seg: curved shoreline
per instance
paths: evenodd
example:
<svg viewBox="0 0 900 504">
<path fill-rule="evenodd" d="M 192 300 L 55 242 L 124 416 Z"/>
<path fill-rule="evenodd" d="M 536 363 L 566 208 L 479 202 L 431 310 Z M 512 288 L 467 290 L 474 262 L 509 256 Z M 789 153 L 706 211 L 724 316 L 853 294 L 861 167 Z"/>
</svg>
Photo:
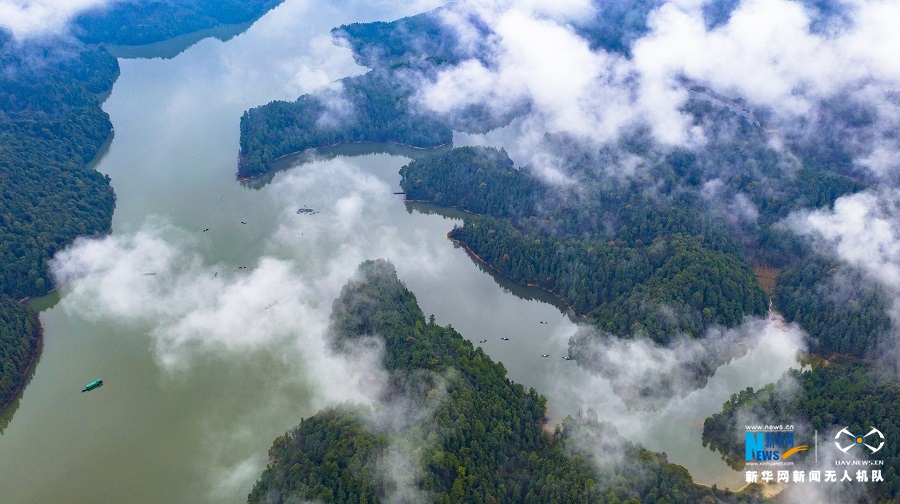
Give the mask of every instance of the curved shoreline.
<svg viewBox="0 0 900 504">
<path fill-rule="evenodd" d="M 584 319 L 585 315 L 579 313 L 571 306 L 567 303 L 556 293 L 551 290 L 536 284 L 523 284 L 508 276 L 500 271 L 490 263 L 473 251 L 466 242 L 450 237 L 451 230 L 446 233 L 447 239 L 456 244 L 464 248 L 469 255 L 473 257 L 500 276 L 522 287 L 536 288 L 553 296 L 561 305 L 565 306 L 571 316 L 578 319 Z"/>
<path fill-rule="evenodd" d="M 29 381 L 29 376 L 32 375 L 39 359 L 38 358 L 42 350 L 44 342 L 44 329 L 42 321 L 39 315 L 35 311 L 34 315 L 38 324 L 37 333 L 37 344 L 34 351 L 30 357 L 29 365 L 24 369 L 23 378 L 13 392 L 10 400 L 4 404 L 0 404 L 0 416 L 4 415 L 7 411 L 16 401 L 21 399 L 23 393 L 26 385 Z"/>
<path fill-rule="evenodd" d="M 342 141 L 323 146 L 309 147 L 281 155 L 268 162 L 268 169 L 261 173 L 245 176 L 240 176 L 240 162 L 236 180 L 240 182 L 252 181 L 268 175 L 277 170 L 273 169 L 271 165 L 278 162 L 293 156 L 298 156 L 320 150 L 338 147 L 345 145 L 386 144 L 422 151 L 426 151 L 433 150 L 452 145 L 452 141 L 437 145 L 423 147 L 389 140 L 385 141 L 379 140 L 357 140 L 355 141 Z M 239 153 L 239 159 L 243 157 L 243 153 Z"/>
</svg>

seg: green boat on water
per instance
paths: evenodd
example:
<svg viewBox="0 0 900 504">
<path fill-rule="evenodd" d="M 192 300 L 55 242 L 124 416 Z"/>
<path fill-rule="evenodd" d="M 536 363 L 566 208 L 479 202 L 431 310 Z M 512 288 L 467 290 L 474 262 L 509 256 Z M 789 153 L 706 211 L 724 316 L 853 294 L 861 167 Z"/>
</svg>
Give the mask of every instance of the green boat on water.
<svg viewBox="0 0 900 504">
<path fill-rule="evenodd" d="M 85 392 L 90 391 L 99 387 L 103 385 L 103 379 L 99 379 L 89 383 L 83 388 L 82 393 Z"/>
</svg>

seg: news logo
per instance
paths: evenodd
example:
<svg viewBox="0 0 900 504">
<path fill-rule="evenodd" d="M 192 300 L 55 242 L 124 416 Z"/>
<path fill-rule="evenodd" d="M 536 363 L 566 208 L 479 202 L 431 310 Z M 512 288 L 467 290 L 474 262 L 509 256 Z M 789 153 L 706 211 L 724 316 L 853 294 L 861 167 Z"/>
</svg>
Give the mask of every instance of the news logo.
<svg viewBox="0 0 900 504">
<path fill-rule="evenodd" d="M 808 445 L 795 445 L 795 434 L 792 426 L 764 426 L 762 430 L 748 430 L 745 434 L 745 460 L 749 462 L 769 462 L 785 460 L 797 453 L 808 450 Z"/>
</svg>

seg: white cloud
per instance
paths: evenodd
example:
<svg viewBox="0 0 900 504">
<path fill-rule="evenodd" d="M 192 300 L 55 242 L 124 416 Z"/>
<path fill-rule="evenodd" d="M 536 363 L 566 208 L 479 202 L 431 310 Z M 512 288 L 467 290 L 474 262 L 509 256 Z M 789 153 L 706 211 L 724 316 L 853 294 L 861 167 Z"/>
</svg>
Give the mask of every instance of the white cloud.
<svg viewBox="0 0 900 504">
<path fill-rule="evenodd" d="M 401 235 L 388 216 L 393 189 L 375 175 L 364 173 L 351 164 L 338 160 L 312 163 L 293 169 L 266 190 L 284 209 L 271 235 L 254 239 L 267 244 L 268 253 L 239 269 L 233 264 L 208 262 L 202 257 L 203 240 L 158 219 L 150 219 L 134 234 L 116 234 L 100 239 L 81 239 L 55 256 L 51 267 L 65 295 L 62 309 L 93 321 L 115 321 L 149 335 L 159 364 L 170 371 L 188 370 L 198 359 L 215 355 L 230 360 L 255 351 L 280 356 L 297 381 L 311 381 L 317 407 L 347 400 L 367 403 L 380 394 L 383 379 L 378 345 L 361 344 L 346 354 L 335 355 L 324 338 L 334 299 L 362 260 L 380 257 L 391 258 L 403 273 L 425 276 L 432 274 L 448 250 L 429 247 L 427 238 L 411 232 Z M 321 214 L 300 218 L 295 211 L 311 192 L 330 195 L 317 208 Z M 374 221 L 379 227 L 378 232 L 365 231 Z"/>
<path fill-rule="evenodd" d="M 792 358 L 802 346 L 803 334 L 797 327 L 784 325 L 781 320 L 773 316 L 769 320 L 749 319 L 741 326 L 730 329 L 712 328 L 701 338 L 679 337 L 665 345 L 658 344 L 641 335 L 626 339 L 597 334 L 586 328 L 574 338 L 583 340 L 574 346 L 609 385 L 628 407 L 651 408 L 662 407 L 703 387 L 709 375 L 722 364 L 740 356 L 749 349 L 758 346 L 761 340 L 777 335 L 785 342 L 791 342 L 777 351 Z"/>
<path fill-rule="evenodd" d="M 564 133 L 601 142 L 610 141 L 635 124 L 648 126 L 657 140 L 667 144 L 702 144 L 703 137 L 679 110 L 689 96 L 680 78 L 685 77 L 756 105 L 772 108 L 781 119 L 795 120 L 810 111 L 819 100 L 850 91 L 866 91 L 867 99 L 884 102 L 900 81 L 900 60 L 893 54 L 900 45 L 900 32 L 893 28 L 900 19 L 900 3 L 877 0 L 853 0 L 846 28 L 812 32 L 812 16 L 800 3 L 788 0 L 743 0 L 725 25 L 708 30 L 698 1 L 670 1 L 649 15 L 649 32 L 632 45 L 632 59 L 600 50 L 593 51 L 570 25 L 593 11 L 579 2 L 563 2 L 553 8 L 536 7 L 537 2 L 472 1 L 455 4 L 441 18 L 453 29 L 473 58 L 443 70 L 424 84 L 419 97 L 425 105 L 441 113 L 481 103 L 499 116 L 529 102 L 539 132 Z M 870 155 L 861 162 L 881 167 L 887 158 L 869 145 Z M 889 111 L 883 111 L 881 121 L 892 120 Z M 493 31 L 484 37 L 484 24 Z"/>
<path fill-rule="evenodd" d="M 708 341 L 703 339 L 679 341 L 663 347 L 644 339 L 613 341 L 613 347 L 607 349 L 598 341 L 596 352 L 608 352 L 600 358 L 611 367 L 600 376 L 572 366 L 562 366 L 556 369 L 550 382 L 542 391 L 551 398 L 550 406 L 566 412 L 592 410 L 597 412 L 600 420 L 611 422 L 626 439 L 641 443 L 650 450 L 667 452 L 670 462 L 686 466 L 696 481 L 734 489 L 743 486 L 743 474 L 727 469 L 717 453 L 698 449 L 704 418 L 721 411 L 722 405 L 734 393 L 747 387 L 759 388 L 778 379 L 786 370 L 798 367 L 797 355 L 805 349 L 805 334 L 797 324 L 787 324 L 776 314 L 771 314 L 768 320 L 750 319 L 738 327 L 711 335 Z M 690 374 L 692 364 L 723 360 L 724 350 L 747 352 L 715 370 L 707 381 L 698 381 Z M 670 388 L 670 397 L 639 396 L 641 386 L 651 387 L 661 383 Z M 595 452 L 600 459 L 615 459 L 615 455 L 600 447 L 585 446 L 586 450 Z M 558 338 L 566 338 L 567 334 L 557 334 Z"/>
<path fill-rule="evenodd" d="M 871 279 L 896 294 L 900 293 L 900 191 L 894 190 L 868 191 L 842 197 L 836 200 L 833 208 L 795 214 L 787 220 L 797 234 L 810 237 L 820 250 L 862 270 Z"/>
<path fill-rule="evenodd" d="M 113 236 L 98 240 L 80 240 L 53 259 L 53 270 L 66 292 L 66 310 L 92 320 L 118 320 L 138 328 L 145 328 L 152 338 L 158 363 L 169 370 L 187 370 L 195 358 L 211 354 L 235 357 L 248 352 L 264 351 L 282 355 L 287 361 L 296 359 L 302 379 L 315 379 L 320 401 L 350 400 L 368 403 L 381 392 L 381 349 L 376 346 L 360 346 L 344 356 L 332 353 L 324 336 L 328 321 L 328 304 L 320 300 L 322 293 L 338 290 L 328 277 L 311 279 L 289 262 L 264 256 L 243 275 L 225 271 L 223 265 L 206 265 L 192 248 L 190 239 L 164 224 L 150 225 L 133 235 Z"/>
<path fill-rule="evenodd" d="M 472 58 L 455 67 L 443 70 L 422 88 L 419 98 L 428 108 L 444 113 L 471 105 L 484 104 L 498 117 L 506 115 L 527 103 L 533 105 L 542 131 L 571 133 L 583 137 L 610 138 L 636 117 L 625 81 L 629 76 L 619 56 L 590 50 L 588 44 L 569 27 L 543 15 L 528 6 L 518 6 L 497 12 L 478 11 L 489 19 L 493 34 L 487 42 L 488 62 Z M 478 31 L 461 19 L 447 20 L 452 16 L 444 14 L 445 22 L 452 22 L 456 32 L 465 40 Z M 568 8 L 553 13 L 569 13 Z"/>
<path fill-rule="evenodd" d="M 635 44 L 635 62 L 645 79 L 646 85 L 659 86 L 680 73 L 708 83 L 722 92 L 733 92 L 759 103 L 800 115 L 808 109 L 810 99 L 832 94 L 851 83 L 872 79 L 896 83 L 900 78 L 897 59 L 883 48 L 900 45 L 896 30 L 887 26 L 886 19 L 900 20 L 900 6 L 893 2 L 867 1 L 857 2 L 853 25 L 849 30 L 833 36 L 811 33 L 809 15 L 799 3 L 787 0 L 745 0 L 733 14 L 728 23 L 711 31 L 707 31 L 698 10 L 677 8 L 673 3 L 665 5 L 650 17 L 652 33 Z"/>
<path fill-rule="evenodd" d="M 28 37 L 59 33 L 65 29 L 69 21 L 82 11 L 111 3 L 117 0 L 0 0 L 0 26 L 11 31 L 14 37 L 20 40 Z"/>
</svg>

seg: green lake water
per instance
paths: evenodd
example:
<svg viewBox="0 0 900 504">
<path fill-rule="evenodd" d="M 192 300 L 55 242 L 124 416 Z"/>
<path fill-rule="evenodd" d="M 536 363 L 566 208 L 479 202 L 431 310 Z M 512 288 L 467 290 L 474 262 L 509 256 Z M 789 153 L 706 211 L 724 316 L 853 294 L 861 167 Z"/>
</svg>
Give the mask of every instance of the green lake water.
<svg viewBox="0 0 900 504">
<path fill-rule="evenodd" d="M 0 503 L 242 503 L 266 462 L 271 440 L 323 407 L 345 400 L 365 400 L 366 377 L 358 383 L 343 379 L 341 361 L 331 361 L 322 349 L 322 331 L 339 290 L 363 259 L 389 257 L 425 311 L 475 341 L 509 370 L 510 377 L 547 394 L 554 419 L 590 406 L 651 449 L 669 452 L 669 460 L 687 466 L 698 481 L 739 488 L 743 479 L 699 443 L 702 420 L 738 389 L 765 384 L 791 364 L 775 341 L 720 370 L 703 391 L 691 395 L 658 414 L 629 414 L 604 383 L 562 359 L 575 326 L 549 295 L 495 278 L 444 237 L 457 220 L 429 211 L 410 211 L 398 195 L 399 168 L 410 159 L 357 146 L 280 172 L 259 189 L 235 181 L 239 118 L 245 109 L 276 99 L 291 99 L 341 77 L 362 72 L 345 49 L 332 46 L 327 31 L 342 23 L 392 19 L 414 13 L 385 3 L 346 2 L 338 5 L 290 0 L 226 43 L 209 38 L 168 59 L 120 59 L 121 75 L 103 108 L 111 115 L 116 134 L 96 168 L 110 176 L 118 198 L 112 235 L 102 243 L 117 244 L 82 256 L 92 264 L 58 294 L 36 301 L 44 327 L 44 347 L 33 376 L 19 401 L 0 421 Z M 79 392 L 85 384 L 101 377 L 105 385 L 89 393 Z M 296 213 L 303 207 L 318 210 L 312 215 Z"/>
</svg>

